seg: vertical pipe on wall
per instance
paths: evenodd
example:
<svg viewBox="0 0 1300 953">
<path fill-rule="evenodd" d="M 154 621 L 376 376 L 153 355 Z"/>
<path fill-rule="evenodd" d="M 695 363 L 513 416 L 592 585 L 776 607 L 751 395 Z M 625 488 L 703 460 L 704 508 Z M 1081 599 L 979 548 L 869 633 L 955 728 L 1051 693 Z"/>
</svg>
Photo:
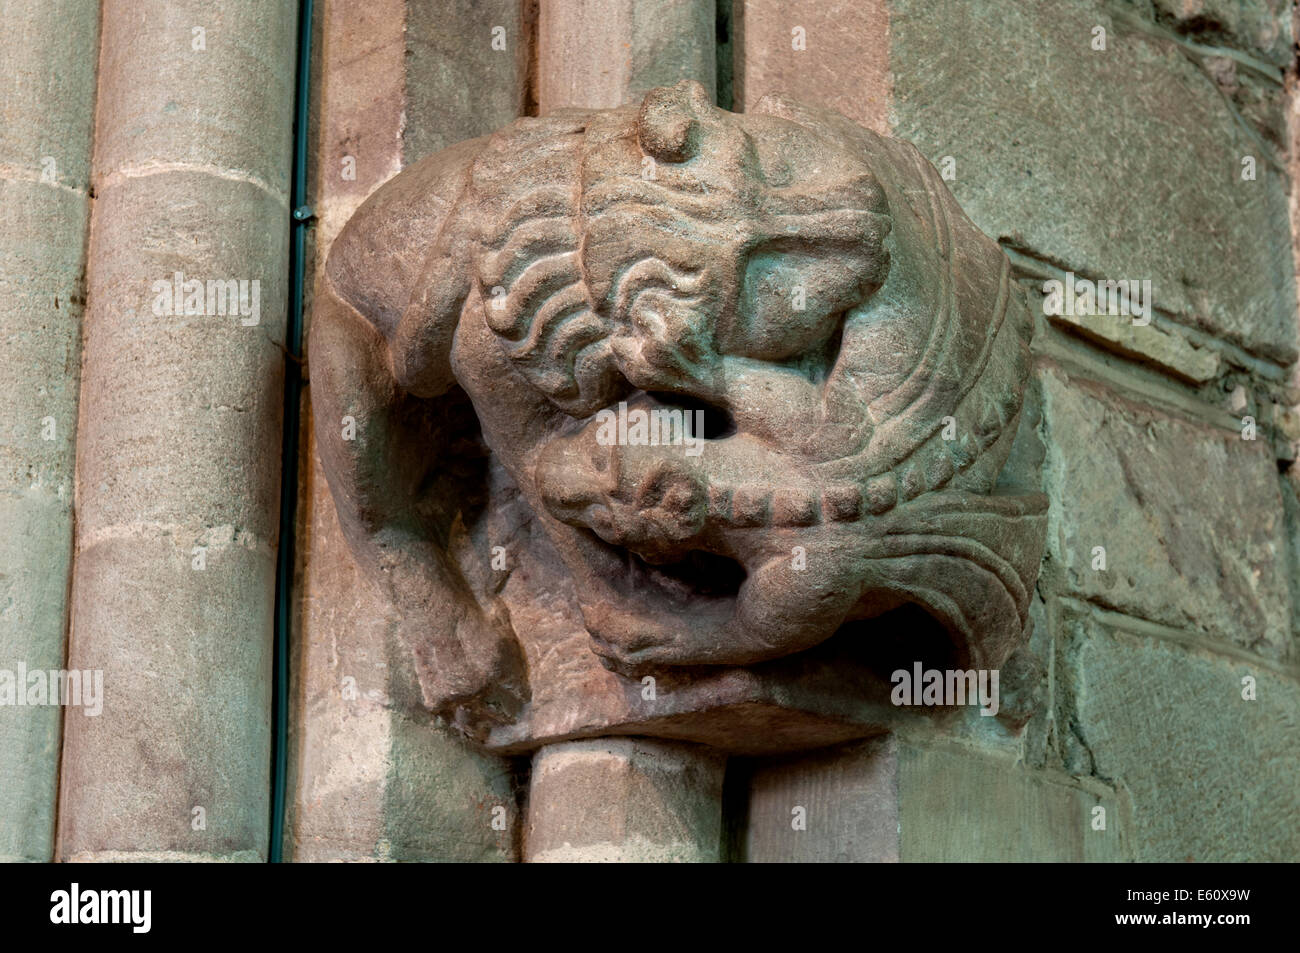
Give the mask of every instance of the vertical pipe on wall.
<svg viewBox="0 0 1300 953">
<path fill-rule="evenodd" d="M 266 857 L 268 838 L 272 626 L 278 508 L 296 9 L 294 0 L 107 0 L 103 6 L 93 182 L 96 200 L 91 222 L 77 470 L 77 526 L 71 604 L 70 667 L 102 672 L 103 710 L 96 718 L 71 713 L 65 724 L 58 853 L 65 860 L 160 859 L 260 860 Z"/>
<path fill-rule="evenodd" d="M 74 451 L 89 193 L 99 7 L 96 0 L 0 0 L 0 59 L 6 64 L 0 75 L 0 354 L 0 636 L 0 861 L 48 861 L 52 855 L 62 708 L 50 696 L 49 671 L 63 668 L 68 586 L 72 550 Z"/>
<path fill-rule="evenodd" d="M 286 338 L 286 374 L 283 419 L 279 544 L 277 553 L 275 631 L 272 788 L 270 858 L 273 863 L 282 861 L 287 779 L 291 602 L 295 562 L 295 528 L 297 507 L 299 443 L 303 373 L 301 366 L 307 229 L 313 216 L 307 204 L 307 166 L 310 90 L 311 44 L 313 32 L 313 0 L 300 0 L 299 12 L 293 154 L 290 298 L 288 308 Z"/>
</svg>

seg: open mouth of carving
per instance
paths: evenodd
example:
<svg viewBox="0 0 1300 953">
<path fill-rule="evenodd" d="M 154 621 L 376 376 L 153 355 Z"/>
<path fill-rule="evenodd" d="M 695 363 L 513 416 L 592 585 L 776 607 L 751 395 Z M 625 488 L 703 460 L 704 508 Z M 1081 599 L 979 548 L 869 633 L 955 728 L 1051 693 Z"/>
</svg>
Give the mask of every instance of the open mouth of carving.
<svg viewBox="0 0 1300 953">
<path fill-rule="evenodd" d="M 745 568 L 735 559 L 702 550 L 692 550 L 679 559 L 653 564 L 632 550 L 615 546 L 603 540 L 590 530 L 578 529 L 579 534 L 587 547 L 601 556 L 600 562 L 614 573 L 613 582 L 628 596 L 662 595 L 681 603 L 701 599 L 734 601 L 747 575 Z"/>
<path fill-rule="evenodd" d="M 949 670 L 969 667 L 969 657 L 965 647 L 954 641 L 953 635 L 939 620 L 918 604 L 906 603 L 879 615 L 845 621 L 819 650 L 829 656 L 843 654 L 866 666 L 883 682 L 888 682 L 894 672 L 900 670 L 911 671 L 917 663 L 925 669 Z"/>
<path fill-rule="evenodd" d="M 735 420 L 727 409 L 684 395 L 662 392 L 648 391 L 643 394 L 653 403 L 655 410 L 681 410 L 691 434 L 697 439 L 712 440 L 721 440 L 736 434 L 738 430 Z"/>
<path fill-rule="evenodd" d="M 648 584 L 664 591 L 684 596 L 735 597 L 746 577 L 744 566 L 732 559 L 701 550 L 693 550 L 681 559 L 658 565 L 651 564 L 633 552 L 627 551 L 629 579 L 633 586 Z"/>
</svg>

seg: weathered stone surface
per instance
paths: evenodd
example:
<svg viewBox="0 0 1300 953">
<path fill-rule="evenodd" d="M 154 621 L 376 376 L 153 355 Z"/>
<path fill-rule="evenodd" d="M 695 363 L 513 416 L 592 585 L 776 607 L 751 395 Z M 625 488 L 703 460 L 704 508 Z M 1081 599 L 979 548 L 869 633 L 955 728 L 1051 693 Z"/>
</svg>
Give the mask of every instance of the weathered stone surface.
<svg viewBox="0 0 1300 953">
<path fill-rule="evenodd" d="M 287 201 L 294 92 L 295 4 L 283 1 L 215 4 L 202 0 L 109 0 L 104 5 L 94 174 L 99 193 L 116 180 L 185 168 L 252 184 L 283 202 Z"/>
<path fill-rule="evenodd" d="M 95 104 L 95 75 L 100 5 L 94 0 L 53 0 L 35 5 L 22 0 L 0 0 L 0 14 L 6 27 L 2 41 L 7 64 L 0 84 L 0 96 L 5 118 L 0 127 L 0 178 L 38 180 L 47 167 L 58 185 L 85 193 L 90 174 L 90 145 Z M 42 161 L 47 157 L 54 159 L 52 168 Z M 61 250 L 54 242 L 50 250 Z"/>
<path fill-rule="evenodd" d="M 66 860 L 110 859 L 99 856 L 168 853 L 200 859 L 264 859 L 269 815 L 270 725 L 270 632 L 273 608 L 274 552 L 230 540 L 208 547 L 203 571 L 193 569 L 193 537 L 161 533 L 109 539 L 77 552 L 73 600 L 73 629 L 69 668 L 103 670 L 103 711 L 95 717 L 71 709 L 66 717 L 59 829 L 60 856 Z"/>
<path fill-rule="evenodd" d="M 1068 315 L 1050 315 L 1051 321 L 1115 352 L 1153 365 L 1195 384 L 1203 383 L 1214 379 L 1222 370 L 1222 361 L 1218 353 L 1210 349 L 1197 347 L 1183 337 L 1154 325 L 1137 325 L 1128 318 L 1117 316 L 1112 320 L 1099 319 L 1094 316 Z"/>
<path fill-rule="evenodd" d="M 1123 798 L 1099 785 L 1083 786 L 1065 777 L 1029 770 L 1003 760 L 960 749 L 902 746 L 899 753 L 897 789 L 900 837 L 899 858 L 905 862 L 1110 862 L 1131 860 L 1128 807 Z M 1096 828 L 1104 820 L 1105 830 Z"/>
<path fill-rule="evenodd" d="M 538 750 L 533 760 L 524 851 L 527 862 L 717 862 L 720 858 L 722 830 L 722 789 L 725 760 L 719 753 L 702 747 L 645 739 L 600 739 L 549 745 Z"/>
<path fill-rule="evenodd" d="M 517 859 L 521 825 L 508 761 L 472 749 L 457 733 L 424 710 L 408 647 L 399 640 L 392 607 L 361 573 L 341 535 L 332 500 L 315 456 L 308 389 L 304 394 L 304 447 L 299 490 L 298 574 L 293 590 L 301 596 L 289 673 L 293 679 L 285 855 L 297 861 L 501 861 Z M 320 264 L 339 229 L 369 193 L 401 169 L 403 145 L 416 152 L 494 127 L 515 115 L 492 112 L 478 97 L 497 97 L 498 111 L 512 100 L 499 94 L 506 79 L 493 72 L 488 87 L 480 82 L 486 68 L 498 68 L 500 59 L 439 57 L 429 44 L 446 43 L 448 7 L 388 0 L 364 4 L 335 1 L 316 5 L 326 40 L 321 47 L 318 112 L 312 127 L 320 131 L 311 204 L 317 215 L 313 233 Z M 439 85 L 436 76 L 454 66 L 462 70 Z M 409 82 L 411 112 L 404 111 Z"/>
<path fill-rule="evenodd" d="M 1295 820 L 1300 811 L 1300 760 L 1294 743 L 1300 728 L 1300 689 L 1294 668 L 1282 669 L 1241 654 L 1223 655 L 1187 642 L 1184 634 L 1107 615 L 1102 622 L 1085 614 L 1069 617 L 1058 668 L 1061 702 L 1058 724 L 1074 726 L 1077 769 L 1086 770 L 1129 792 L 1132 801 L 1134 845 L 1138 861 L 1291 861 L 1300 855 L 1300 838 Z M 1245 677 L 1254 679 L 1256 700 L 1244 700 Z"/>
<path fill-rule="evenodd" d="M 563 4 L 542 3 L 538 19 L 538 105 L 543 114 L 562 107 L 609 108 L 640 100 L 650 89 L 686 79 L 700 81 L 712 99 L 716 92 L 715 0 L 568 0 Z"/>
<path fill-rule="evenodd" d="M 215 7 L 203 2 L 105 3 L 90 249 L 88 308 L 79 427 L 76 558 L 73 576 L 69 667 L 105 671 L 105 710 L 102 716 L 66 720 L 58 854 L 76 860 L 150 859 L 257 860 L 267 854 L 270 747 L 270 667 L 277 519 L 287 262 L 289 150 L 296 3 L 288 1 Z M 202 300 L 166 302 L 154 282 L 174 282 L 176 273 L 203 284 Z M 230 314 L 206 283 L 244 281 L 245 312 Z"/>
<path fill-rule="evenodd" d="M 1135 8 L 1150 16 L 1159 24 L 1206 44 L 1219 43 L 1263 58 L 1280 68 L 1286 68 L 1292 57 L 1292 27 L 1289 6 L 1284 0 L 1130 0 Z"/>
<path fill-rule="evenodd" d="M 1044 481 L 1054 504 L 1049 513 L 1049 573 L 1056 586 L 1105 606 L 1162 623 L 1208 633 L 1276 660 L 1290 656 L 1291 615 L 1282 498 L 1268 441 L 1242 439 L 1242 433 L 1219 429 L 1129 401 L 1095 383 L 1047 363 L 1039 372 L 1048 452 Z M 1106 570 L 1093 570 L 1097 547 L 1104 547 Z"/>
<path fill-rule="evenodd" d="M 284 207 L 255 186 L 185 171 L 123 181 L 98 198 L 96 216 L 113 223 L 113 232 L 97 228 L 91 242 L 95 294 L 84 342 L 83 399 L 95 401 L 80 439 L 78 465 L 84 491 L 79 502 L 78 527 L 83 539 L 141 522 L 197 528 L 230 526 L 271 546 L 278 528 L 278 466 L 232 466 L 231 460 L 272 461 L 278 458 L 286 289 L 286 229 L 267 228 L 266 221 L 285 221 Z M 241 314 L 154 314 L 156 280 L 172 285 L 178 271 L 188 280 L 242 280 L 259 282 L 257 324 Z"/>
<path fill-rule="evenodd" d="M 70 387 L 75 395 L 75 357 L 84 301 L 85 239 L 90 203 L 83 192 L 37 181 L 35 175 L 30 179 L 0 177 L 0 286 L 5 292 L 0 304 L 0 331 L 10 352 L 41 361 L 40 376 L 21 388 L 25 393 L 42 388 L 56 392 Z"/>
<path fill-rule="evenodd" d="M 407 103 L 406 44 L 416 40 L 406 31 L 406 0 L 374 0 L 361 4 L 335 0 L 315 3 L 322 39 L 319 49 L 320 64 L 312 69 L 316 91 L 310 125 L 315 137 L 310 155 L 311 204 L 316 216 L 312 235 L 319 262 L 346 220 L 376 187 L 402 170 L 402 131 L 414 145 L 417 136 L 434 134 L 425 127 L 444 128 L 453 115 L 444 110 L 429 124 L 418 103 Z M 426 84 L 416 83 L 412 93 L 418 98 Z M 418 5 L 415 14 L 431 9 L 428 5 Z M 456 87 L 463 90 L 471 84 L 461 83 Z M 310 307 L 303 318 L 310 319 Z"/>
<path fill-rule="evenodd" d="M 0 269 L 0 524 L 0 670 L 57 669 L 63 665 L 72 538 L 73 476 L 81 322 L 84 299 L 85 238 L 89 212 L 88 188 L 98 31 L 98 4 L 90 0 L 54 0 L 42 4 L 0 0 L 0 60 Z M 53 851 L 60 729 L 60 708 L 0 707 L 0 859 L 46 861 Z"/>
<path fill-rule="evenodd" d="M 465 741 L 424 709 L 407 647 L 400 641 L 390 609 L 360 571 L 342 539 L 325 480 L 317 469 L 306 483 L 310 551 L 301 581 L 302 621 L 291 667 L 297 703 L 291 725 L 290 805 L 285 856 L 304 862 L 348 860 L 482 862 L 516 860 L 521 821 L 506 761 L 470 749 Z"/>
<path fill-rule="evenodd" d="M 952 745 L 936 747 L 893 737 L 852 746 L 828 749 L 788 759 L 758 762 L 750 777 L 749 803 L 743 835 L 744 859 L 749 862 L 1063 862 L 1130 860 L 1128 804 L 1102 783 L 1076 781 L 1059 773 L 1029 770 L 1007 758 Z M 1104 808 L 1105 830 L 1095 829 L 1098 805 Z"/>
<path fill-rule="evenodd" d="M 794 758 L 760 762 L 750 775 L 748 809 L 743 829 L 742 860 L 752 863 L 793 862 L 898 862 L 899 854 L 898 745 L 890 738 L 850 746 L 826 749 Z"/>
<path fill-rule="evenodd" d="M 888 134 L 887 111 L 890 105 L 889 14 L 883 2 L 876 0 L 733 0 L 736 109 L 747 108 L 772 93 L 832 108 L 880 134 Z"/>
<path fill-rule="evenodd" d="M 715 109 L 697 82 L 652 90 L 640 106 L 521 120 L 489 138 L 461 144 L 411 167 L 371 196 L 333 244 L 318 291 L 311 355 L 317 441 L 344 532 L 360 562 L 391 598 L 414 652 L 426 702 L 493 747 L 514 750 L 592 733 L 646 734 L 770 751 L 846 739 L 838 698 L 861 692 L 847 736 L 879 733 L 870 663 L 853 665 L 824 697 L 791 679 L 829 680 L 797 659 L 791 671 L 755 668 L 823 644 L 847 625 L 862 640 L 892 628 L 901 652 L 918 624 L 953 656 L 992 668 L 1022 640 L 1030 586 L 1039 562 L 1045 500 L 1039 492 L 991 491 L 1017 430 L 1032 324 L 1005 256 L 960 213 L 935 172 L 907 145 L 880 137 L 839 115 L 772 98 L 743 116 Z M 675 440 L 640 442 L 615 429 L 636 417 L 677 420 Z M 911 604 L 930 613 L 876 624 L 867 621 Z"/>
<path fill-rule="evenodd" d="M 405 122 L 399 130 L 405 166 L 467 138 L 486 134 L 524 112 L 530 51 L 528 23 L 523 19 L 527 4 L 512 0 L 445 0 L 437 3 L 405 3 L 405 43 L 404 88 Z M 344 4 L 338 15 L 354 20 L 360 13 L 355 4 Z M 393 19 L 386 18 L 376 35 L 390 37 Z M 354 39 L 366 39 L 365 28 L 358 26 Z"/>
<path fill-rule="evenodd" d="M 70 500 L 34 489 L 0 493 L 0 620 L 0 671 L 13 673 L 63 668 L 67 589 L 72 539 Z M 0 704 L 0 770 L 5 781 L 0 786 L 0 861 L 48 861 L 52 855 L 60 743 L 61 709 L 57 707 L 21 707 Z"/>
<path fill-rule="evenodd" d="M 953 192 L 978 226 L 1001 241 L 1091 278 L 1151 279 L 1156 306 L 1191 324 L 1284 363 L 1296 356 L 1292 262 L 1286 245 L 1263 238 L 1286 232 L 1286 181 L 1269 163 L 1269 146 L 1250 133 L 1209 74 L 1172 41 L 1116 23 L 1102 4 L 1088 0 L 1012 5 L 944 0 L 889 0 L 890 134 L 913 141 L 936 164 L 949 155 L 955 160 Z M 1257 180 L 1241 181 L 1242 159 L 1256 157 Z M 1096 25 L 1107 29 L 1107 50 L 1091 49 Z M 1266 95 L 1275 103 L 1282 89 L 1273 84 Z"/>
</svg>

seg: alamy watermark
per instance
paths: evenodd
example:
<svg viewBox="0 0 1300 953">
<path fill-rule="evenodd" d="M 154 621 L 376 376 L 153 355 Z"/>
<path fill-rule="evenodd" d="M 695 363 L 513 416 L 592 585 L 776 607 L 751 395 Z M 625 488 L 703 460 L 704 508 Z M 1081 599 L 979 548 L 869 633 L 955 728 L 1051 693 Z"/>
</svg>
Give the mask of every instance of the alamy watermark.
<svg viewBox="0 0 1300 953">
<path fill-rule="evenodd" d="M 102 670 L 27 669 L 25 663 L 20 662 L 16 670 L 0 669 L 0 707 L 9 706 L 17 707 L 60 706 L 80 707 L 86 717 L 101 715 L 104 695 Z"/>
<path fill-rule="evenodd" d="M 1133 316 L 1133 326 L 1147 326 L 1151 321 L 1152 298 L 1150 279 L 1134 280 L 1092 280 L 1077 278 L 1073 272 L 1067 272 L 1065 280 L 1052 279 L 1044 281 L 1042 289 L 1045 294 L 1042 313 L 1049 316 L 1094 316 L 1098 315 Z"/>
<path fill-rule="evenodd" d="M 159 279 L 152 283 L 153 300 L 152 311 L 157 316 L 239 316 L 241 326 L 250 327 L 260 324 L 260 279 L 186 279 L 184 272 L 176 271 L 170 279 Z"/>
<path fill-rule="evenodd" d="M 995 716 L 999 709 L 999 670 L 951 670 L 923 669 L 921 662 L 915 662 L 912 671 L 900 669 L 893 672 L 890 679 L 894 686 L 890 701 L 897 706 L 932 706 L 979 705 L 981 716 Z"/>
<path fill-rule="evenodd" d="M 99 925 L 110 924 L 130 925 L 134 933 L 141 934 L 151 932 L 151 889 L 105 890 L 81 889 L 80 884 L 74 881 L 68 890 L 58 890 L 51 893 L 50 923 L 60 925 L 95 924 Z"/>
<path fill-rule="evenodd" d="M 693 411 L 677 408 L 657 407 L 649 410 L 638 408 L 628 409 L 627 402 L 619 402 L 617 412 L 607 408 L 597 412 L 596 417 L 599 422 L 596 435 L 597 442 L 603 446 L 684 446 L 686 456 L 701 455 L 705 441 L 705 413 L 701 408 Z"/>
</svg>

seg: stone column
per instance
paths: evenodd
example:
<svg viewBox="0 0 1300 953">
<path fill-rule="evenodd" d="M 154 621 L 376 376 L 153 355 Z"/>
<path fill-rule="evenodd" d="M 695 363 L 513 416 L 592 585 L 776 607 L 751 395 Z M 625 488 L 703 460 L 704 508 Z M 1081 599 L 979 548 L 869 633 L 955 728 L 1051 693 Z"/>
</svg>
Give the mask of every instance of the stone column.
<svg viewBox="0 0 1300 953">
<path fill-rule="evenodd" d="M 608 738 L 560 743 L 539 748 L 533 759 L 525 839 L 525 861 L 534 862 L 720 862 L 723 823 L 721 802 L 725 760 L 722 754 L 701 746 L 644 738 Z"/>
<path fill-rule="evenodd" d="M 361 572 L 342 537 L 334 504 L 316 452 L 308 388 L 304 396 L 302 479 L 299 494 L 299 576 L 294 588 L 298 607 L 290 668 L 292 693 L 285 857 L 298 861 L 508 861 L 516 859 L 519 821 L 511 771 L 505 759 L 476 751 L 424 709 L 407 646 L 398 635 L 392 607 Z M 402 0 L 317 0 L 312 135 L 315 262 L 322 265 L 339 230 L 368 195 L 411 162 L 463 139 L 489 133 L 519 115 L 525 96 L 529 35 L 518 0 L 446 5 Z"/>
<path fill-rule="evenodd" d="M 69 666 L 103 672 L 103 712 L 96 718 L 69 713 L 65 728 L 58 853 L 65 860 L 163 859 L 261 860 L 268 842 L 271 658 L 283 377 L 296 15 L 295 0 L 109 0 L 103 4 L 89 271 L 77 479 L 78 507 Z"/>
<path fill-rule="evenodd" d="M 883 135 L 889 132 L 886 118 L 890 92 L 889 10 L 883 0 L 733 0 L 735 110 L 751 109 L 766 93 L 782 94 L 798 101 L 832 108 Z"/>
<path fill-rule="evenodd" d="M 533 760 L 525 841 L 526 861 L 680 861 L 713 862 L 720 861 L 724 757 L 703 747 L 654 740 L 611 738 L 549 745 L 536 752 Z M 563 107 L 607 108 L 637 101 L 648 89 L 695 78 L 716 96 L 715 0 L 575 0 L 563 3 L 541 3 L 538 22 L 538 107 L 541 114 Z"/>
<path fill-rule="evenodd" d="M 655 86 L 670 86 L 683 79 L 698 79 L 714 97 L 716 90 L 715 0 L 569 0 L 541 3 L 538 26 L 538 106 L 542 115 L 558 107 L 608 108 L 639 100 L 644 93 Z"/>
<path fill-rule="evenodd" d="M 74 451 L 87 222 L 99 12 L 97 0 L 0 0 L 0 57 L 6 65 L 0 72 L 0 293 L 0 577 L 0 674 L 63 668 L 68 582 L 72 551 Z M 59 706 L 17 706 L 20 692 L 25 703 L 27 684 L 12 684 L 13 694 L 0 707 L 0 861 L 49 861 L 53 847 L 61 714 Z"/>
</svg>

